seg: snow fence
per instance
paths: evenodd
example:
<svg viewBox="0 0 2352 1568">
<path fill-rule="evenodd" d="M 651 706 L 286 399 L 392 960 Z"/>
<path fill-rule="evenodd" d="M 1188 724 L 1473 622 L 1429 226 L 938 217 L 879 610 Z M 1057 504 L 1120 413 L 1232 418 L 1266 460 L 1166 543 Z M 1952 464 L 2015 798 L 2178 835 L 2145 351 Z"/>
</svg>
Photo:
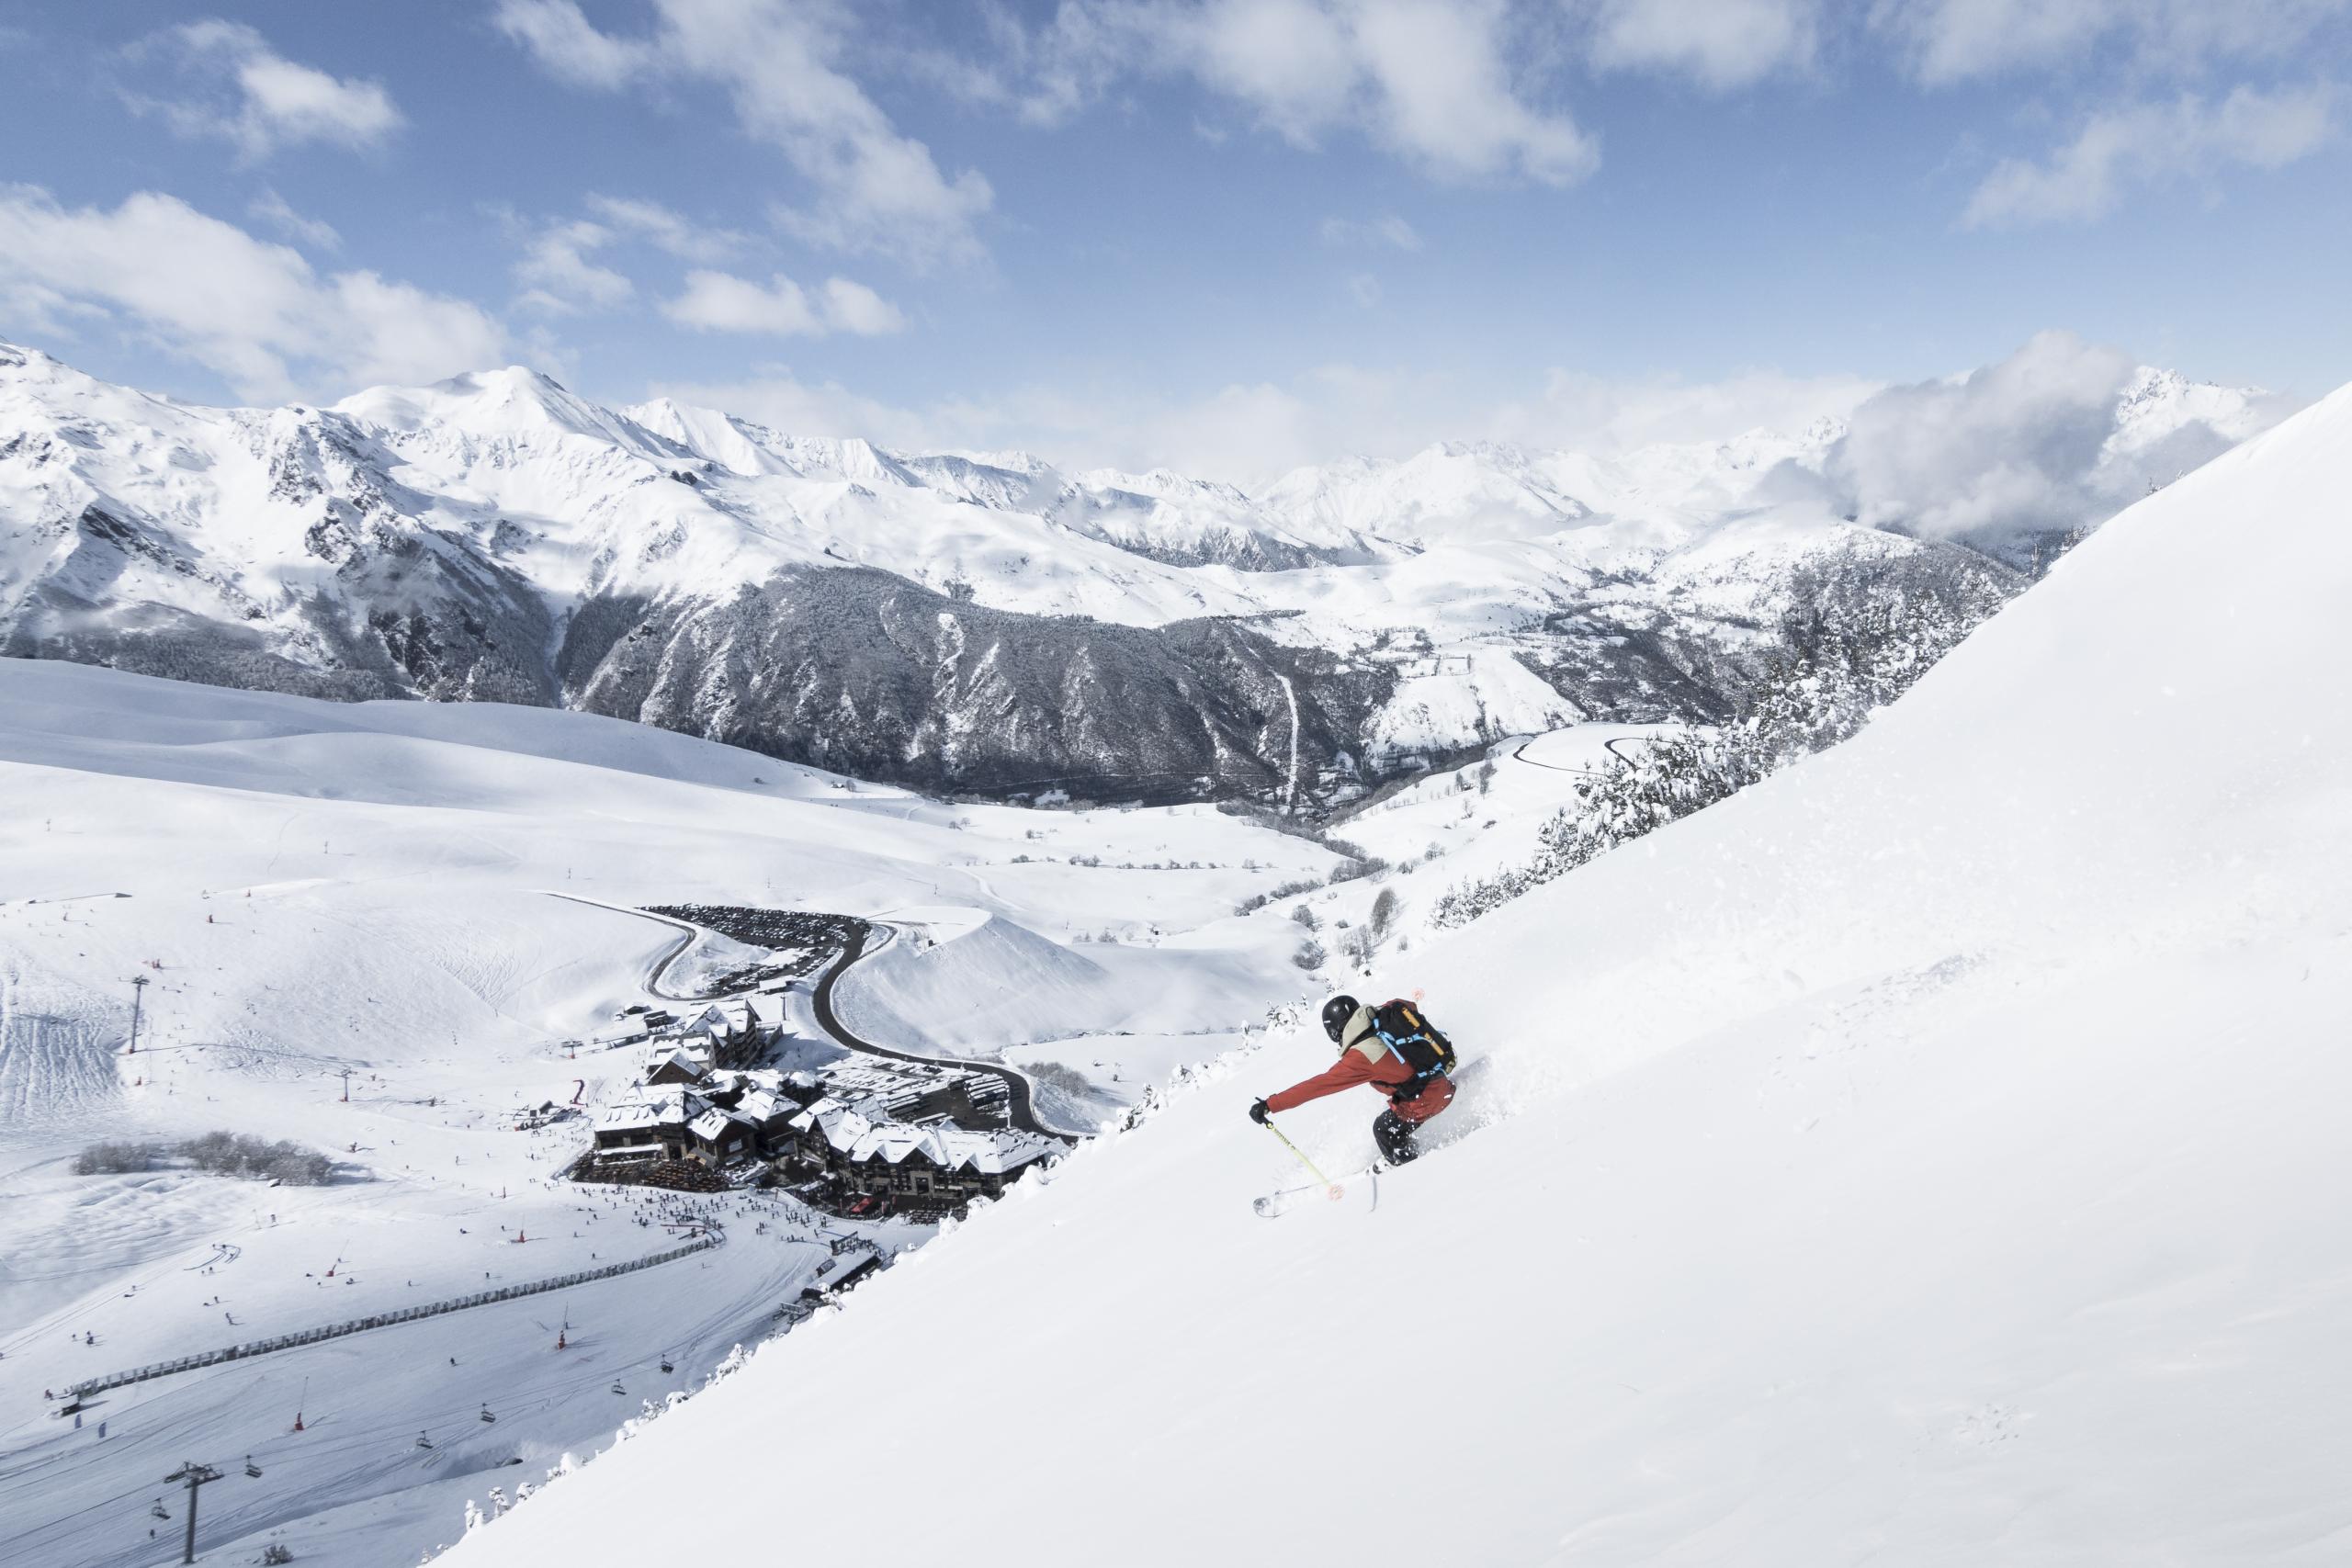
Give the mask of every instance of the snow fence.
<svg viewBox="0 0 2352 1568">
<path fill-rule="evenodd" d="M 262 1338 L 243 1344 L 110 1373 L 68 1385 L 68 1393 L 77 1399 L 119 1386 L 338 1337 L 374 1328 L 392 1325 L 622 1275 L 673 1261 L 719 1245 L 723 1237 L 715 1232 L 670 1249 L 636 1259 L 357 1318 L 336 1324 Z"/>
</svg>

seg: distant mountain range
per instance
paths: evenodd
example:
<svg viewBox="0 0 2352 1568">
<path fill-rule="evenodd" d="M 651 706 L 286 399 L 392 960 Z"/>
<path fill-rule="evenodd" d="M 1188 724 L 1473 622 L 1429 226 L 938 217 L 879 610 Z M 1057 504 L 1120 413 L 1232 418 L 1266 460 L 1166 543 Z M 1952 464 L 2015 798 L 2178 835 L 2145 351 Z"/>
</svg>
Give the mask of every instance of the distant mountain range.
<svg viewBox="0 0 2352 1568">
<path fill-rule="evenodd" d="M 1401 461 L 1356 459 L 1297 470 L 1256 493 L 1167 472 L 1067 471 L 1025 454 L 893 453 L 860 440 L 804 438 L 671 400 L 610 410 L 519 367 L 357 394 L 328 408 L 207 409 L 95 380 L 39 352 L 0 344 L 0 653 L 85 661 L 209 682 L 337 697 L 491 701 L 572 707 L 641 721 L 867 777 L 990 795 L 1327 803 L 1482 741 L 1589 717 L 1636 720 L 1720 716 L 1769 653 L 1792 583 L 1906 573 L 1949 582 L 2015 586 L 2015 566 L 1965 548 L 1849 524 L 1811 489 L 1766 479 L 1819 474 L 1844 431 L 1831 421 L 1792 436 L 1758 431 L 1721 445 L 1653 446 L 1615 458 L 1447 443 Z M 2118 450 L 2147 446 L 2191 423 L 2226 429 L 2245 395 L 2147 371 L 2118 408 Z"/>
</svg>

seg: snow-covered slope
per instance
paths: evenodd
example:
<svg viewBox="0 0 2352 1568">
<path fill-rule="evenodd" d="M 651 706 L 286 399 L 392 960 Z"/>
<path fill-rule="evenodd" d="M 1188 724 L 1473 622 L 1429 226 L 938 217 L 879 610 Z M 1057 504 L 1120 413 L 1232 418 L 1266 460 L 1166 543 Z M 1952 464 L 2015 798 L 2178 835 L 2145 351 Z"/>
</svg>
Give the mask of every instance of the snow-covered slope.
<svg viewBox="0 0 2352 1568">
<path fill-rule="evenodd" d="M 606 1104 L 636 1083 L 642 1048 L 616 1043 L 616 1010 L 690 990 L 707 942 L 649 986 L 678 932 L 634 909 L 708 903 L 840 911 L 881 920 L 885 945 L 963 921 L 987 961 L 972 982 L 989 1035 L 944 1030 L 967 1055 L 1049 1038 L 1029 1065 L 1061 1064 L 1060 1124 L 1085 1129 L 1121 1113 L 1175 1066 L 1222 1051 L 1301 981 L 1238 901 L 1337 864 L 1329 850 L 1208 807 L 1051 812 L 936 802 L 633 723 L 493 704 L 338 703 L 187 684 L 59 661 L 0 660 L 0 1565 L 103 1568 L 146 1562 L 158 1478 L 191 1456 L 263 1469 L 203 1496 L 207 1560 L 252 1560 L 263 1532 L 296 1522 L 297 1561 L 402 1568 L 440 1539 L 481 1469 L 594 1451 L 643 1400 L 692 1385 L 831 1264 L 807 1217 L 766 1192 L 708 1200 L 561 1180 L 589 1136 L 578 1115 L 517 1132 L 525 1107 Z M 687 1218 L 733 1224 L 716 1253 L 576 1289 L 107 1392 L 77 1427 L 40 1394 L 112 1371 L 655 1253 Z M 71 1156 L 95 1140 L 179 1139 L 218 1130 L 301 1144 L 344 1164 L 344 1181 L 300 1190 L 173 1170 L 77 1177 Z M 921 1018 L 860 1021 L 878 1044 L 921 1049 Z M 820 1029 L 800 995 L 758 1003 L 813 1043 Z M 911 1010 L 954 1004 L 910 983 L 884 990 Z M 137 1054 L 128 1054 L 133 976 L 145 980 Z M 929 1233 L 893 1220 L 876 1234 L 892 1248 Z M 288 1430 L 309 1386 L 306 1430 Z"/>
<path fill-rule="evenodd" d="M 375 388 L 329 407 L 216 411 L 103 384 L 35 351 L 0 345 L 0 651 L 321 696 L 484 699 L 584 708 L 918 787 L 1022 795 L 1064 787 L 1093 798 L 1339 799 L 1433 757 L 1580 714 L 1636 721 L 1715 716 L 1751 676 L 1800 570 L 1875 581 L 1892 557 L 1950 586 L 2007 588 L 2015 576 L 1971 553 L 1849 525 L 1820 501 L 1772 502 L 1761 481 L 1779 468 L 1819 468 L 1836 427 L 1603 458 L 1445 444 L 1400 462 L 1351 461 L 1291 474 L 1258 494 L 1172 473 L 1064 472 L 1024 454 L 891 453 L 857 439 L 810 439 L 666 400 L 616 412 L 520 367 L 463 375 L 428 388 Z M 2148 412 L 2206 433 L 2227 401 L 2188 410 L 2186 389 Z"/>
<path fill-rule="evenodd" d="M 2352 1102 L 2352 705 L 2276 671 L 2334 678 L 2352 578 L 2352 388 L 2128 511 L 1953 654 L 1857 740 L 1577 872 L 1377 976 L 1380 988 L 1428 987 L 1427 1007 L 1486 1067 L 1449 1118 L 1476 1132 L 1378 1184 L 1378 1206 L 1314 1204 L 1268 1224 L 1248 1200 L 1299 1174 L 1243 1107 L 1329 1058 L 1303 1031 L 999 1206 L 855 1303 L 449 1552 L 452 1568 L 648 1559 L 692 1540 L 763 1539 L 777 1522 L 767 1474 L 788 1473 L 892 1561 L 978 1562 L 1977 1563 L 2326 1562 L 2352 1533 L 2340 1436 L 2352 1298 L 2344 1106 Z M 1329 1170 L 1367 1154 L 1368 1099 L 1312 1106 L 1288 1127 Z M 952 1320 L 959 1354 L 909 1358 Z"/>
</svg>

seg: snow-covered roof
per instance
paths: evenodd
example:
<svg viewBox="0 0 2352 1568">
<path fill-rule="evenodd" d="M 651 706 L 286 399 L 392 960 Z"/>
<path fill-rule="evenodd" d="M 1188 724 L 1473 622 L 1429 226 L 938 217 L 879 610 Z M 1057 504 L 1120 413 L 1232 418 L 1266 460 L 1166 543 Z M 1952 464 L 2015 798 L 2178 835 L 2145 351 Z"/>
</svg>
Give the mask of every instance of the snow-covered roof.
<svg viewBox="0 0 2352 1568">
<path fill-rule="evenodd" d="M 661 1122 L 653 1103 L 643 1101 L 631 1101 L 606 1107 L 596 1113 L 595 1125 L 598 1131 L 623 1131 L 655 1127 Z"/>
<path fill-rule="evenodd" d="M 702 1076 L 708 1070 L 710 1059 L 707 1050 L 676 1047 L 673 1048 L 658 1048 L 648 1055 L 643 1072 L 649 1077 L 673 1066 L 694 1076 Z"/>
<path fill-rule="evenodd" d="M 1055 1142 L 1039 1135 L 1016 1130 L 983 1131 L 947 1127 L 933 1129 L 933 1135 L 938 1145 L 940 1164 L 950 1170 L 966 1166 L 979 1174 L 1004 1174 L 1057 1152 Z"/>
<path fill-rule="evenodd" d="M 850 1161 L 899 1164 L 918 1156 L 944 1170 L 968 1168 L 978 1174 L 1005 1174 L 1057 1151 L 1054 1141 L 1018 1130 L 979 1131 L 944 1125 L 908 1123 L 888 1117 L 885 1109 L 871 1099 L 854 1106 L 828 1097 L 818 1100 L 788 1123 L 797 1131 L 817 1130 L 831 1148 Z"/>
<path fill-rule="evenodd" d="M 740 1120 L 734 1113 L 713 1108 L 695 1119 L 687 1128 L 691 1134 L 707 1142 L 716 1143 L 724 1135 L 731 1123 L 740 1124 Z"/>
<path fill-rule="evenodd" d="M 769 1089 L 758 1089 L 748 1093 L 739 1104 L 735 1113 L 738 1118 L 757 1125 L 764 1125 L 773 1122 L 791 1110 L 798 1110 Z"/>
</svg>

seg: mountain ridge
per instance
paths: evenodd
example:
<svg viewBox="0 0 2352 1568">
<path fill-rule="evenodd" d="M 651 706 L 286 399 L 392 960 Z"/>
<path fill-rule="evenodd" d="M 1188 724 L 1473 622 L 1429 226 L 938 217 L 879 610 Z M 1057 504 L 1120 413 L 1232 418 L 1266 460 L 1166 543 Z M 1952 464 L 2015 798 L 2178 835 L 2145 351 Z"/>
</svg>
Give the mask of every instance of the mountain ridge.
<svg viewBox="0 0 2352 1568">
<path fill-rule="evenodd" d="M 2014 592 L 2017 572 L 1965 547 L 1854 525 L 1792 477 L 1818 479 L 1841 427 L 1595 457 L 1468 441 L 1295 470 L 1256 492 L 1167 470 L 1065 469 L 1030 455 L 898 452 L 858 438 L 805 437 L 667 399 L 609 409 L 521 366 L 278 409 L 209 409 L 110 385 L 32 350 L 0 345 L 0 649 L 303 694 L 571 705 L 928 789 L 1019 793 L 1021 778 L 1056 778 L 1082 796 L 1335 801 L 1468 747 L 1588 716 L 1641 722 L 1722 717 L 1769 658 L 1792 584 L 1819 578 L 1981 595 Z M 2149 371 L 2135 389 L 2132 430 L 2154 444 L 2189 420 L 2225 418 L 2232 394 Z"/>
</svg>

